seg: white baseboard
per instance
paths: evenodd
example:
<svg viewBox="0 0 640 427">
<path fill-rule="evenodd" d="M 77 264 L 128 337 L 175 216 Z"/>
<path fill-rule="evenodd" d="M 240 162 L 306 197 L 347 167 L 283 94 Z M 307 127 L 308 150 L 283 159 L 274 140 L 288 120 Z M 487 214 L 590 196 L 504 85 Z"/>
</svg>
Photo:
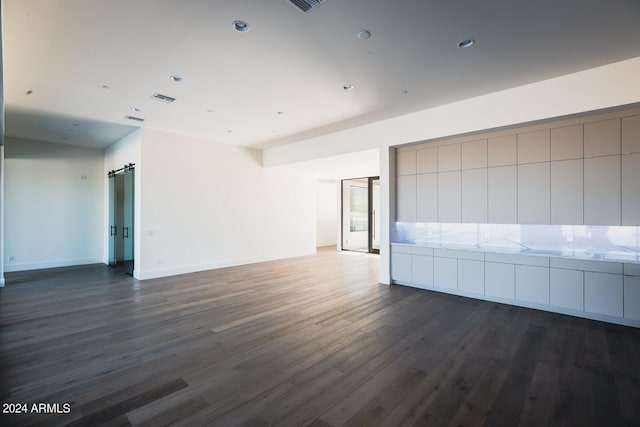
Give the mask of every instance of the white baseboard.
<svg viewBox="0 0 640 427">
<path fill-rule="evenodd" d="M 90 259 L 72 259 L 51 261 L 31 263 L 22 263 L 18 264 L 10 263 L 5 263 L 5 272 L 14 272 L 21 271 L 45 269 L 49 268 L 66 267 L 79 265 L 98 264 L 102 264 L 103 262 L 102 258 L 92 258 Z"/>
<path fill-rule="evenodd" d="M 320 241 L 316 243 L 316 247 L 334 246 L 338 245 L 337 244 L 335 240 L 331 241 L 320 242 Z"/>
<path fill-rule="evenodd" d="M 145 280 L 197 272 L 241 265 L 251 264 L 263 262 L 312 255 L 316 254 L 315 248 L 313 251 L 307 251 L 257 257 L 240 258 L 209 263 L 205 264 L 182 266 L 144 271 L 138 270 L 134 271 L 134 276 L 141 280 Z"/>
</svg>

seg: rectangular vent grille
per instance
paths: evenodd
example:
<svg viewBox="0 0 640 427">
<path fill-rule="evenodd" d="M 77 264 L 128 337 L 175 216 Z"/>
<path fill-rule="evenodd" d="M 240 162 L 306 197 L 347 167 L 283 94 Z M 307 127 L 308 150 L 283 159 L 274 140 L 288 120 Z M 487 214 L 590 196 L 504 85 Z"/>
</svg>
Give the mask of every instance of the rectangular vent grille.
<svg viewBox="0 0 640 427">
<path fill-rule="evenodd" d="M 172 97 L 158 93 L 154 93 L 151 97 L 152 98 L 162 102 L 169 103 L 173 103 L 176 99 Z"/>
<path fill-rule="evenodd" d="M 290 2 L 296 6 L 301 10 L 306 13 L 307 13 L 313 9 L 315 9 L 327 1 L 325 0 L 289 0 Z"/>
<path fill-rule="evenodd" d="M 124 117 L 126 118 L 124 119 L 132 120 L 140 122 L 144 122 L 145 119 L 134 116 L 128 115 Z"/>
</svg>

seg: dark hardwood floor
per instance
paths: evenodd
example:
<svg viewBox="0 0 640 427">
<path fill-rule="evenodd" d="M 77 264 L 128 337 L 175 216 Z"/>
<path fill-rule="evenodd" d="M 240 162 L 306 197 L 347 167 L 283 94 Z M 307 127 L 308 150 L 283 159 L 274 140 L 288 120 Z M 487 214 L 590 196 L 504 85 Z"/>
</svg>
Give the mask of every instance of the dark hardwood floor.
<svg viewBox="0 0 640 427">
<path fill-rule="evenodd" d="M 640 425 L 640 330 L 549 313 L 397 286 L 378 285 L 377 257 L 323 250 L 318 255 L 139 282 L 102 265 L 7 274 L 8 286 L 0 291 L 0 392 L 4 410 L 9 403 L 43 403 L 71 404 L 68 414 L 1 415 L 0 425 L 174 425 L 393 426 L 413 425 L 490 426 L 546 425 L 595 426 Z"/>
</svg>

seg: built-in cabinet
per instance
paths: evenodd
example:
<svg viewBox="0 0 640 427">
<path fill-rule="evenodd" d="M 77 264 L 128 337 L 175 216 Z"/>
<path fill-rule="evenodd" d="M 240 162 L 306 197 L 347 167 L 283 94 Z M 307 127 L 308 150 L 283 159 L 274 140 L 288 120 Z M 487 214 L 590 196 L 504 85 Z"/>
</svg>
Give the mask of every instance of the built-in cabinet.
<svg viewBox="0 0 640 427">
<path fill-rule="evenodd" d="M 635 109 L 521 127 L 517 129 L 487 132 L 482 134 L 396 148 L 396 222 L 526 224 L 640 226 L 640 110 Z M 393 282 L 417 287 L 615 322 L 640 326 L 640 264 L 522 255 L 392 244 L 391 269 Z"/>
<path fill-rule="evenodd" d="M 493 136 L 485 139 L 455 140 L 398 148 L 396 159 L 396 194 L 397 220 L 403 222 L 426 222 L 519 224 L 605 225 L 640 225 L 640 191 L 636 188 L 640 178 L 640 114 L 569 125 L 549 125 L 548 129 L 526 128 L 509 135 Z"/>
<path fill-rule="evenodd" d="M 394 283 L 449 293 L 545 310 L 640 327 L 640 265 L 625 263 L 574 259 L 434 248 L 403 244 L 391 244 L 391 272 Z"/>
<path fill-rule="evenodd" d="M 631 154 L 623 154 L 621 167 L 622 171 L 622 225 L 636 225 L 640 224 L 640 192 L 639 188 L 640 182 L 640 153 L 633 153 Z"/>
</svg>

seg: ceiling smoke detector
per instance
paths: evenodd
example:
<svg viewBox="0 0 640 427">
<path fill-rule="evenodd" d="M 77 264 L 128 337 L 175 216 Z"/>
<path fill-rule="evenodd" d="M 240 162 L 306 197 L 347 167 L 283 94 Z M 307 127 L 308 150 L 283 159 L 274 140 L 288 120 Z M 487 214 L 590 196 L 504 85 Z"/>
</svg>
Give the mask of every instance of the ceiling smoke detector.
<svg viewBox="0 0 640 427">
<path fill-rule="evenodd" d="M 290 2 L 291 3 L 297 7 L 305 13 L 307 13 L 325 3 L 327 1 L 325 0 L 289 0 Z"/>
</svg>

